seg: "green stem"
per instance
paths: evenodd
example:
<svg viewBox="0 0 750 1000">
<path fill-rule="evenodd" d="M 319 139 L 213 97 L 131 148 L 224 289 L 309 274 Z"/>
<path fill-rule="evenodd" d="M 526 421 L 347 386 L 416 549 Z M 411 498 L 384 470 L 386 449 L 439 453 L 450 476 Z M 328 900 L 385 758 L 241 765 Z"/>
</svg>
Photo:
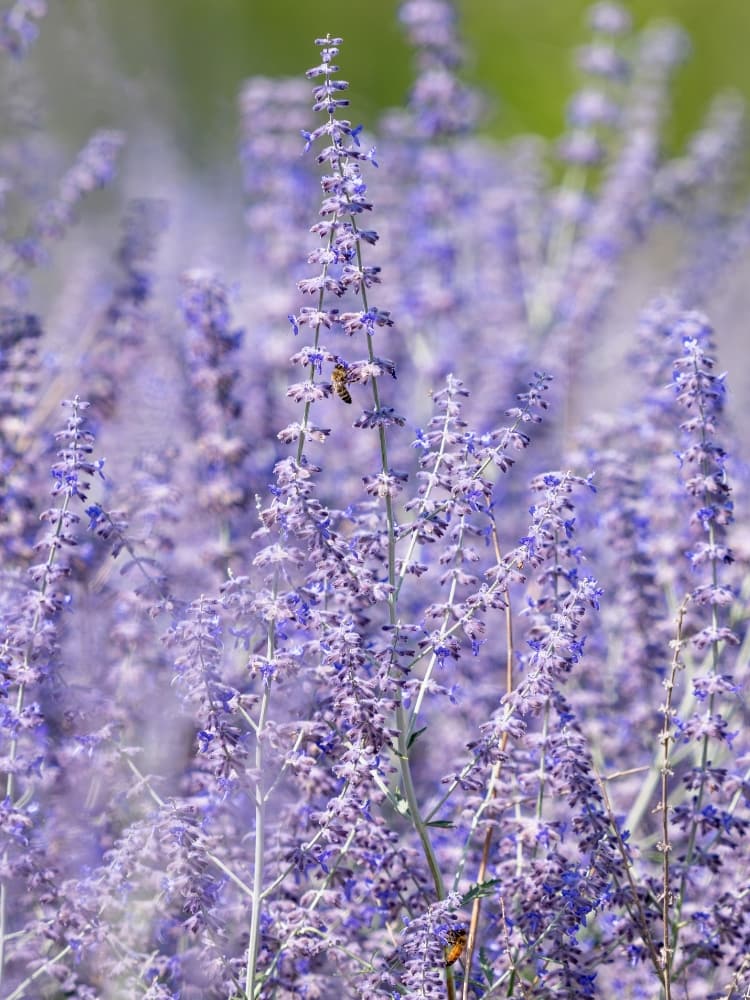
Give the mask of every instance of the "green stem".
<svg viewBox="0 0 750 1000">
<path fill-rule="evenodd" d="M 660 804 L 662 833 L 659 847 L 662 853 L 662 922 L 663 926 L 662 959 L 662 978 L 665 1000 L 671 1000 L 672 971 L 674 954 L 674 944 L 670 919 L 671 898 L 670 855 L 672 848 L 670 841 L 669 812 L 669 778 L 672 773 L 670 750 L 672 742 L 672 702 L 677 673 L 681 666 L 681 650 L 683 642 L 683 624 L 689 601 L 687 597 L 679 609 L 671 668 L 666 684 L 666 695 L 663 712 L 663 724 L 661 737 L 662 749 L 662 766 L 660 770 L 661 792 Z"/>
<path fill-rule="evenodd" d="M 35 980 L 45 973 L 49 968 L 53 966 L 67 955 L 71 950 L 71 946 L 68 945 L 38 968 L 18 985 L 14 991 L 5 998 L 5 1000 L 20 1000 L 24 995 L 27 988 L 33 984 Z"/>
<path fill-rule="evenodd" d="M 248 942 L 245 993 L 247 997 L 254 997 L 256 992 L 257 961 L 260 941 L 260 922 L 263 891 L 265 835 L 266 799 L 262 784 L 265 762 L 264 748 L 265 726 L 268 714 L 271 690 L 271 678 L 264 678 L 263 691 L 256 731 L 255 748 L 255 770 L 258 777 L 254 790 L 255 806 L 255 828 L 254 861 L 250 928 L 250 937 Z M 267 639 L 267 659 L 272 662 L 275 653 L 275 639 L 273 622 L 269 627 Z M 278 586 L 274 585 L 274 597 Z"/>
</svg>

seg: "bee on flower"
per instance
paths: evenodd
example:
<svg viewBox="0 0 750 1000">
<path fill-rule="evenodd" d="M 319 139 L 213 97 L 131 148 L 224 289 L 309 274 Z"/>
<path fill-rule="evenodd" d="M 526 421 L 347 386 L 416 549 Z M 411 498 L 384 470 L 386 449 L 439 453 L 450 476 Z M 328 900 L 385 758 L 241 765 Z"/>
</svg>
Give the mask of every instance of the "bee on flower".
<svg viewBox="0 0 750 1000">
<path fill-rule="evenodd" d="M 447 934 L 447 943 L 444 953 L 446 967 L 451 966 L 461 957 L 465 949 L 467 943 L 468 937 L 467 931 L 461 927 L 450 929 Z"/>
<path fill-rule="evenodd" d="M 352 404 L 352 398 L 346 384 L 349 380 L 349 372 L 347 366 L 339 361 L 335 366 L 332 373 L 332 381 L 333 389 L 336 394 L 345 404 Z"/>
</svg>

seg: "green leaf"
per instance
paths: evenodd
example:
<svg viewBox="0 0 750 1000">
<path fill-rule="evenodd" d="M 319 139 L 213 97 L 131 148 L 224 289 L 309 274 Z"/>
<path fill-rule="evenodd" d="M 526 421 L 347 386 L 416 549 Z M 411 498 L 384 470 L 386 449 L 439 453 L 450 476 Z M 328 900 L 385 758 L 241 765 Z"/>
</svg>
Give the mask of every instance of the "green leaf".
<svg viewBox="0 0 750 1000">
<path fill-rule="evenodd" d="M 494 893 L 494 887 L 500 884 L 500 879 L 493 879 L 472 885 L 466 894 L 462 898 L 462 906 L 476 899 L 492 896 Z"/>
<path fill-rule="evenodd" d="M 422 733 L 426 731 L 427 727 L 425 726 L 411 734 L 408 740 L 407 749 L 410 749 L 417 739 Z"/>
<path fill-rule="evenodd" d="M 434 827 L 446 829 L 452 829 L 456 826 L 453 821 L 445 820 L 439 820 L 435 821 L 430 821 L 425 824 L 429 827 Z"/>
<path fill-rule="evenodd" d="M 482 971 L 489 986 L 493 985 L 495 977 L 491 962 L 488 958 L 485 948 L 480 948 L 479 955 L 479 964 Z"/>
</svg>

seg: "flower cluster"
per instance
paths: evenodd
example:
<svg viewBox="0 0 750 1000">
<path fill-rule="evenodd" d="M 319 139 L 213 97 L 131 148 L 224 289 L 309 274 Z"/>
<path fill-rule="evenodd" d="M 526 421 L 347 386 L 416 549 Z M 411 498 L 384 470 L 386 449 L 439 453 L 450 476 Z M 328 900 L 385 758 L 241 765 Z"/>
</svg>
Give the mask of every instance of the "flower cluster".
<svg viewBox="0 0 750 1000">
<path fill-rule="evenodd" d="M 242 248 L 222 244 L 209 265 L 172 239 L 168 219 L 181 217 L 158 198 L 128 201 L 121 235 L 102 253 L 102 219 L 89 243 L 82 196 L 110 182 L 123 134 L 98 131 L 69 170 L 24 175 L 24 142 L 5 158 L 0 195 L 15 194 L 0 237 L 0 763 L 0 992 L 7 1000 L 144 996 L 150 1000 L 348 998 L 647 997 L 733 1000 L 750 984 L 748 717 L 743 694 L 747 660 L 747 479 L 711 320 L 716 286 L 747 251 L 748 210 L 734 186 L 743 112 L 736 98 L 718 98 L 682 153 L 663 154 L 670 80 L 687 51 L 683 32 L 665 24 L 638 29 L 621 3 L 593 4 L 562 139 L 492 143 L 478 132 L 484 102 L 465 81 L 457 7 L 446 0 L 404 0 L 399 17 L 414 51 L 415 79 L 406 103 L 378 125 L 378 150 L 349 117 L 348 84 L 339 77 L 340 37 L 317 38 L 310 124 L 305 81 L 249 79 L 239 95 L 245 222 Z M 0 50 L 29 58 L 46 3 L 16 0 L 0 24 Z M 322 190 L 311 251 L 303 248 L 318 178 Z M 67 394 L 68 424 L 55 434 L 50 415 Z M 623 281 L 630 258 L 659 280 Z M 63 257 L 55 246 L 75 228 L 80 242 Z M 59 282 L 36 279 L 40 264 L 59 270 Z M 666 231 L 683 252 L 666 260 Z M 118 271 L 89 270 L 114 255 Z"/>
</svg>

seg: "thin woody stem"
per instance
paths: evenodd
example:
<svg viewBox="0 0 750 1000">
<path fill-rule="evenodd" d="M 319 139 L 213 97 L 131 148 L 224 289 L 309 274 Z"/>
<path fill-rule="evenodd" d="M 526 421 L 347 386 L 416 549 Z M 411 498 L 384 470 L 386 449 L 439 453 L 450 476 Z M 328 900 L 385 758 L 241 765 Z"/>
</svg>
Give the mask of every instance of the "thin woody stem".
<svg viewBox="0 0 750 1000">
<path fill-rule="evenodd" d="M 462 993 L 462 1000 L 468 1000 L 470 984 L 470 972 L 478 935 L 477 934 L 481 909 L 481 897 L 477 896 L 473 901 L 466 948 L 465 971 Z M 512 671 L 513 653 L 512 613 L 509 589 L 507 587 L 505 593 L 506 603 L 505 612 L 506 634 L 506 694 L 511 693 L 513 685 L 513 675 Z M 481 859 L 476 881 L 480 885 L 486 880 L 493 829 L 491 824 L 485 834 Z M 496 785 L 501 769 L 501 762 L 499 761 L 493 765 L 488 784 L 487 803 L 496 797 Z M 498 542 L 496 528 L 493 522 L 492 535 L 497 562 L 501 563 L 501 555 Z M 504 754 L 507 744 L 508 736 L 507 731 L 502 734 L 500 746 L 501 753 Z"/>
</svg>

